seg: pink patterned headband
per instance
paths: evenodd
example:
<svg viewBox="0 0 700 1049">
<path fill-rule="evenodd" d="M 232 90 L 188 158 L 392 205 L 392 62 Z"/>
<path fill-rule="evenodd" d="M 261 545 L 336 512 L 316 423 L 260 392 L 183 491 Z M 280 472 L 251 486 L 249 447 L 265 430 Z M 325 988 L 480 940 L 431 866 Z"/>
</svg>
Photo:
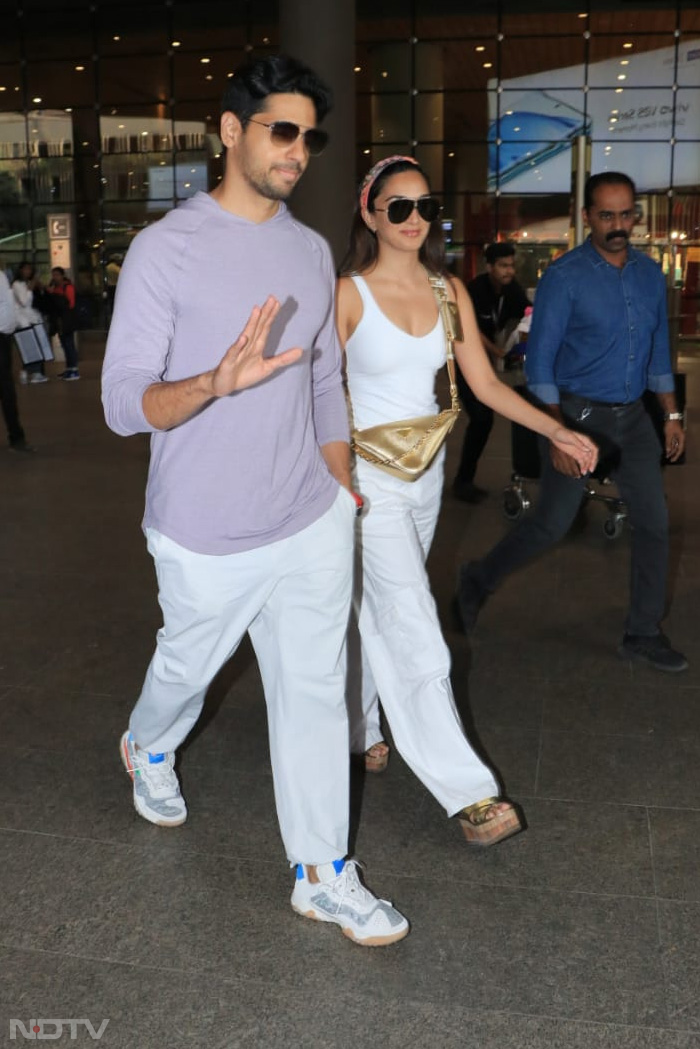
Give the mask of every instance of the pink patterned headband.
<svg viewBox="0 0 700 1049">
<path fill-rule="evenodd" d="M 360 191 L 359 200 L 361 211 L 367 208 L 369 194 L 374 183 L 383 170 L 389 166 L 401 162 L 406 162 L 419 166 L 418 161 L 414 158 L 409 156 L 395 155 L 379 161 L 370 169 L 363 180 Z"/>
</svg>

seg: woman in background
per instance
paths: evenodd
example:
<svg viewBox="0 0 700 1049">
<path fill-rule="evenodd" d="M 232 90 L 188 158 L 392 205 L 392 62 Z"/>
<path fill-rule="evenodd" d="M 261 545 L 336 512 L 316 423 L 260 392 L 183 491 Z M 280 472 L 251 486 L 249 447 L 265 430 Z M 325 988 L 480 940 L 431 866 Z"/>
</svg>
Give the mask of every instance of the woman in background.
<svg viewBox="0 0 700 1049">
<path fill-rule="evenodd" d="M 53 355 L 41 314 L 35 306 L 35 299 L 43 290 L 32 263 L 26 260 L 19 262 L 12 285 L 12 290 L 15 301 L 16 329 L 14 336 L 23 360 L 23 368 L 20 374 L 20 382 L 25 383 L 37 384 L 49 382 L 44 372 L 44 360 L 53 360 Z"/>
</svg>

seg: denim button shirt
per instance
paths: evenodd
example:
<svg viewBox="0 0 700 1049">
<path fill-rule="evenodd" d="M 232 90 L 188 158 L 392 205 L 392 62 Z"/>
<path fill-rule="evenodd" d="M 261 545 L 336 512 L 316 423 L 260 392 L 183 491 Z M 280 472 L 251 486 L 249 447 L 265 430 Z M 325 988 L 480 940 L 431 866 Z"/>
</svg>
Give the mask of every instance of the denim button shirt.
<svg viewBox="0 0 700 1049">
<path fill-rule="evenodd" d="M 674 384 L 670 358 L 665 281 L 660 267 L 644 254 L 628 247 L 626 264 L 621 268 L 610 265 L 594 248 L 589 239 L 584 244 L 570 251 L 550 265 L 539 284 L 527 346 L 526 375 L 528 389 L 544 404 L 557 404 L 564 392 L 599 401 L 618 403 L 634 402 L 647 389 L 659 393 L 673 392 Z"/>
</svg>

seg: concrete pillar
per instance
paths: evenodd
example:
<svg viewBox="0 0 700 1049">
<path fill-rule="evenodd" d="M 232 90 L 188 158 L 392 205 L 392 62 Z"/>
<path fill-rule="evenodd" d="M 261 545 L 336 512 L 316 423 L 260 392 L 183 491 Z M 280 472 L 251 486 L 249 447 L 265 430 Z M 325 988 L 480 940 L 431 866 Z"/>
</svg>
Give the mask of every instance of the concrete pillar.
<svg viewBox="0 0 700 1049">
<path fill-rule="evenodd" d="M 307 170 L 290 202 L 291 209 L 299 219 L 320 232 L 330 243 L 337 265 L 345 253 L 351 216 L 354 208 L 356 188 L 355 159 L 355 0 L 279 0 L 280 49 L 310 66 L 333 89 L 334 107 L 322 126 L 330 132 L 330 142 L 324 153 L 318 158 L 311 158 Z"/>
</svg>

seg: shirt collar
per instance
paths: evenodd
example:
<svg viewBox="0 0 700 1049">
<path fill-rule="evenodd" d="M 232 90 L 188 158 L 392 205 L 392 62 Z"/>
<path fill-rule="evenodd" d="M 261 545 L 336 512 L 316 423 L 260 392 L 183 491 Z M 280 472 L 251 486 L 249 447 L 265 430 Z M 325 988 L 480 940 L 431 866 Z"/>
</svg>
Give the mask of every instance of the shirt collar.
<svg viewBox="0 0 700 1049">
<path fill-rule="evenodd" d="M 612 266 L 612 264 L 607 262 L 592 244 L 590 233 L 582 245 L 582 249 L 588 258 L 592 265 L 597 267 L 602 266 Z M 627 257 L 624 269 L 628 265 L 637 263 L 637 251 L 630 245 L 628 245 Z"/>
</svg>

